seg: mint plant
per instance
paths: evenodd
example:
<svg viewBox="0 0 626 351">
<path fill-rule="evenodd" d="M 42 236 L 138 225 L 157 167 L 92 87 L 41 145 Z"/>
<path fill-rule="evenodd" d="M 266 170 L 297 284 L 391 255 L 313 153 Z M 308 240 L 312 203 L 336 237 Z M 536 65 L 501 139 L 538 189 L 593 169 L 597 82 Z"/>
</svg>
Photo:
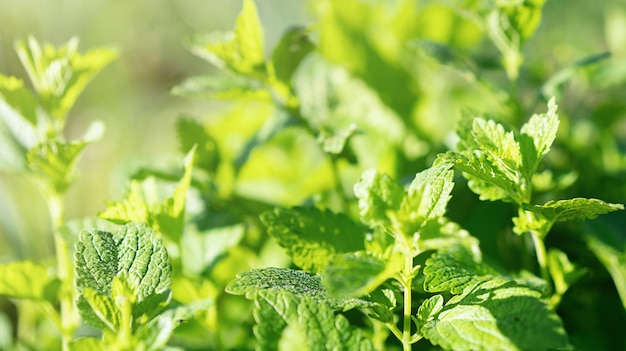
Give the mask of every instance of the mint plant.
<svg viewBox="0 0 626 351">
<path fill-rule="evenodd" d="M 5 312 L 0 308 L 1 348 L 11 350 L 327 350 L 572 350 L 589 348 L 620 349 L 626 341 L 619 335 L 603 338 L 623 320 L 626 303 L 623 239 L 611 225 L 624 208 L 618 196 L 604 202 L 576 186 L 587 172 L 603 177 L 607 169 L 590 163 L 590 171 L 571 161 L 577 146 L 563 86 L 579 71 L 602 62 L 603 54 L 562 69 L 532 89 L 524 48 L 540 24 L 544 2 L 504 3 L 325 0 L 312 2 L 316 23 L 287 29 L 278 40 L 266 40 L 256 1 L 245 0 L 232 31 L 194 35 L 185 42 L 189 50 L 218 69 L 209 75 L 188 78 L 171 89 L 173 94 L 194 98 L 225 100 L 225 112 L 204 118 L 182 114 L 173 127 L 179 140 L 180 161 L 132 169 L 122 198 L 109 200 L 94 217 L 67 221 L 64 212 L 65 195 L 77 176 L 77 161 L 83 149 L 103 135 L 102 123 L 95 122 L 80 140 L 67 141 L 63 135 L 69 111 L 88 81 L 117 55 L 107 48 L 78 53 L 76 38 L 57 48 L 30 38 L 15 47 L 32 83 L 35 95 L 17 78 L 0 75 L 0 166 L 33 178 L 48 205 L 56 251 L 53 259 L 11 261 L 0 264 L 0 294 L 17 306 L 18 323 L 3 327 Z M 515 266 L 497 257 L 514 251 Z M 612 160 L 622 155 L 613 149 Z M 47 320 L 57 328 L 51 333 Z"/>
</svg>

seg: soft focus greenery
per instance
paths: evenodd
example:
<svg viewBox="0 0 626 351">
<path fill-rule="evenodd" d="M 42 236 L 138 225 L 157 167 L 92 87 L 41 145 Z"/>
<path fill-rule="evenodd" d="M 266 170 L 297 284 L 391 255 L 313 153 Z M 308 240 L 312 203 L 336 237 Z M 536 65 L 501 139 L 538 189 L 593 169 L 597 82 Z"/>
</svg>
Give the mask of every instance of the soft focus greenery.
<svg viewBox="0 0 626 351">
<path fill-rule="evenodd" d="M 78 324 L 78 312 L 63 303 L 78 298 L 68 291 L 59 252 L 89 237 L 81 229 L 121 230 L 112 223 L 144 222 L 159 234 L 172 263 L 171 298 L 167 312 L 146 308 L 141 318 L 171 329 L 170 347 L 185 349 L 252 349 L 257 341 L 269 348 L 278 346 L 263 325 L 253 338 L 252 303 L 223 291 L 238 273 L 264 267 L 299 268 L 318 273 L 335 254 L 366 249 L 359 243 L 309 238 L 326 250 L 313 256 L 292 252 L 294 237 L 308 237 L 289 226 L 299 222 L 304 227 L 320 222 L 359 235 L 359 211 L 363 172 L 373 168 L 405 186 L 446 151 L 473 152 L 467 141 L 456 144 L 475 116 L 498 121 L 508 130 L 519 130 L 534 113 L 545 113 L 549 99 L 555 96 L 560 124 L 549 154 L 523 177 L 533 188 L 518 198 L 483 192 L 458 173 L 445 215 L 479 240 L 484 261 L 502 271 L 517 273 L 529 284 L 540 276 L 551 283 L 549 302 L 561 319 L 573 349 L 626 350 L 626 231 L 626 218 L 622 210 L 588 221 L 552 222 L 567 205 L 567 220 L 591 217 L 578 214 L 579 207 L 598 205 L 595 215 L 610 212 L 594 201 L 576 200 L 561 207 L 557 200 L 592 197 L 617 204 L 626 202 L 626 4 L 617 0 L 590 1 L 538 0 L 529 1 L 365 0 L 317 1 L 255 0 L 262 31 L 256 30 L 253 12 L 242 12 L 242 1 L 150 1 L 0 0 L 0 73 L 22 79 L 28 88 L 36 88 L 15 52 L 16 43 L 32 37 L 58 47 L 77 37 L 81 54 L 98 47 L 112 54 L 66 115 L 40 101 L 52 118 L 63 115 L 52 139 L 89 141 L 77 165 L 77 177 L 40 188 L 8 163 L 0 165 L 0 263 L 6 264 L 0 283 L 15 279 L 6 272 L 48 275 L 43 281 L 25 281 L 35 292 L 3 292 L 7 296 L 44 301 L 38 307 L 0 296 L 0 349 L 61 349 L 56 321 L 44 321 L 59 307 L 45 301 L 59 298 L 62 334 L 98 336 L 96 329 Z M 358 291 L 370 292 L 394 273 L 375 266 L 379 260 L 358 256 L 341 256 L 347 266 L 366 260 L 377 281 Z M 415 279 L 412 292 L 426 302 L 418 317 L 428 318 L 442 307 L 437 295 L 429 299 Z M 133 326 L 132 337 L 104 340 L 117 348 L 132 347 L 152 329 Z M 368 335 L 374 347 L 399 347 L 390 331 L 376 329 Z M 331 309 L 319 309 L 335 323 L 365 324 L 365 316 L 355 312 L 333 318 Z M 125 276 L 119 274 L 102 289 L 118 289 L 115 296 L 130 296 Z M 102 121 L 106 129 L 97 141 L 84 135 L 95 121 Z M 81 299 L 100 299 L 89 284 L 79 284 Z M 275 316 L 256 301 L 256 321 Z M 458 342 L 446 345 L 432 329 L 431 338 L 447 349 L 462 349 Z M 103 347 L 89 339 L 64 349 Z M 381 231 L 373 231 L 382 252 L 389 238 Z M 303 301 L 304 315 L 314 314 L 315 302 Z M 53 203 L 62 199 L 63 216 L 56 218 Z M 532 222 L 549 221 L 535 236 Z M 39 162 L 50 161 L 51 151 L 42 150 Z M 83 304 L 79 311 L 88 322 L 91 311 Z M 354 341 L 364 339 L 360 332 L 349 332 Z M 415 349 L 434 347 L 422 339 Z M 281 339 L 282 345 L 297 345 L 297 340 Z M 536 291 L 525 288 L 523 295 L 535 297 Z M 355 287 L 338 286 L 339 295 Z M 38 165 L 36 154 L 27 161 Z M 418 256 L 416 264 L 429 264 Z M 268 301 L 277 296 L 260 295 Z M 232 36 L 222 34 L 236 28 Z"/>
</svg>

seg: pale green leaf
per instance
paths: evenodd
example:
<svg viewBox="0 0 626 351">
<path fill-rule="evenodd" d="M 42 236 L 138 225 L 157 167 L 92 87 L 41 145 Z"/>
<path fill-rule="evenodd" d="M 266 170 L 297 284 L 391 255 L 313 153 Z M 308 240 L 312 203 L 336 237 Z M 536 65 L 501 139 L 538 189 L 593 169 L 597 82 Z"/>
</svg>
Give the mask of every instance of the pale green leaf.
<svg viewBox="0 0 626 351">
<path fill-rule="evenodd" d="M 427 169 L 417 174 L 409 186 L 402 200 L 398 213 L 392 215 L 392 220 L 396 228 L 402 228 L 404 234 L 410 236 L 417 231 L 427 222 L 433 219 L 441 217 L 445 212 L 447 204 L 450 199 L 450 194 L 454 186 L 453 179 L 452 163 L 445 163 Z"/>
<path fill-rule="evenodd" d="M 278 292 L 287 292 L 298 297 L 308 296 L 318 301 L 326 303 L 336 309 L 343 309 L 345 310 L 356 307 L 364 307 L 372 305 L 372 303 L 361 299 L 351 298 L 336 298 L 331 296 L 323 286 L 319 275 L 312 275 L 305 272 L 284 268 L 276 268 L 270 267 L 262 269 L 256 269 L 238 274 L 235 280 L 228 284 L 225 290 L 229 293 L 239 295 L 245 295 L 249 300 L 253 298 L 263 291 Z"/>
<path fill-rule="evenodd" d="M 419 307 L 416 315 L 416 319 L 417 329 L 420 330 L 427 322 L 432 321 L 434 317 L 438 315 L 443 308 L 444 304 L 444 299 L 442 295 L 437 294 L 423 301 Z"/>
<path fill-rule="evenodd" d="M 0 264 L 0 295 L 12 298 L 35 300 L 44 300 L 55 304 L 60 287 L 60 280 L 54 276 L 48 268 L 42 265 L 34 263 L 30 261 L 19 261 L 2 264 Z"/>
<path fill-rule="evenodd" d="M 536 114 L 531 117 L 529 121 L 522 126 L 520 137 L 520 146 L 524 173 L 527 179 L 530 180 L 543 156 L 548 152 L 555 138 L 559 124 L 559 120 L 556 112 L 557 106 L 553 97 L 548 104 L 548 112 L 545 114 Z"/>
<path fill-rule="evenodd" d="M 63 124 L 67 113 L 90 80 L 109 63 L 117 57 L 116 51 L 108 49 L 99 49 L 91 50 L 84 54 L 77 53 L 78 40 L 74 38 L 64 45 L 56 48 L 49 44 L 40 45 L 33 37 L 29 37 L 28 42 L 18 41 L 15 45 L 16 51 L 30 78 L 42 104 L 48 112 L 52 116 Z"/>
<path fill-rule="evenodd" d="M 121 322 L 121 313 L 113 298 L 103 294 L 100 294 L 94 290 L 88 287 L 83 287 L 78 306 L 82 316 L 86 322 L 94 326 L 98 327 L 102 330 L 107 332 L 114 333 L 120 330 Z M 88 304 L 88 309 L 85 304 Z"/>
<path fill-rule="evenodd" d="M 559 349 L 568 347 L 568 340 L 561 321 L 540 297 L 539 292 L 504 279 L 498 278 L 483 281 L 466 288 L 462 295 L 452 297 L 445 305 L 440 313 L 422 327 L 422 334 L 434 344 L 446 350 L 466 351 L 515 350 L 542 350 Z"/>
<path fill-rule="evenodd" d="M 353 222 L 349 217 L 326 210 L 322 210 L 315 208 L 303 208 L 283 209 L 277 208 L 261 215 L 262 222 L 267 226 L 269 234 L 276 239 L 279 245 L 285 248 L 296 265 L 307 271 L 314 273 L 320 272 L 336 254 L 363 250 L 366 232 L 364 227 Z"/>
<path fill-rule="evenodd" d="M 195 145 L 188 153 L 185 158 L 184 167 L 184 172 L 182 178 L 175 188 L 171 197 L 166 198 L 155 217 L 158 231 L 173 242 L 179 242 L 182 235 L 184 224 L 184 215 L 187 197 L 187 193 L 191 185 L 192 174 L 193 166 L 195 161 L 197 148 Z"/>
<path fill-rule="evenodd" d="M 30 91 L 24 87 L 23 81 L 14 77 L 8 77 L 0 74 L 0 120 L 10 132 L 12 136 L 25 151 L 35 145 L 40 140 L 36 130 L 37 120 L 37 101 Z"/>
<path fill-rule="evenodd" d="M 485 154 L 493 166 L 502 172 L 510 181 L 516 184 L 520 184 L 520 176 L 518 170 L 522 164 L 522 160 L 520 152 L 520 147 L 512 132 L 506 132 L 501 124 L 497 123 L 492 120 L 487 121 L 481 118 L 475 118 L 472 125 L 472 131 L 471 135 L 479 146 L 481 152 Z"/>
<path fill-rule="evenodd" d="M 238 244 L 244 238 L 245 228 L 243 224 L 236 224 L 236 225 L 212 228 L 210 230 L 199 232 L 193 228 L 186 228 L 185 233 L 182 237 L 181 250 L 181 256 L 183 265 L 186 269 L 199 275 L 205 273 L 210 273 L 220 261 L 228 254 L 230 249 Z"/>
<path fill-rule="evenodd" d="M 258 16 L 256 6 L 253 0 L 244 0 L 243 7 L 241 12 L 238 17 L 234 31 L 225 34 L 217 33 L 202 37 L 193 38 L 191 44 L 191 50 L 197 55 L 206 59 L 218 67 L 226 67 L 235 72 L 252 77 L 261 78 L 265 77 L 265 60 L 263 32 Z"/>
<path fill-rule="evenodd" d="M 399 272 L 403 267 L 403 260 L 401 256 L 393 256 L 387 260 L 362 251 L 360 252 L 348 253 L 340 254 L 331 259 L 330 263 L 326 266 L 323 272 L 323 284 L 333 296 L 344 297 L 359 297 L 367 294 L 371 292 L 387 280 Z"/>
<path fill-rule="evenodd" d="M 223 74 L 225 75 L 200 76 L 189 78 L 184 81 L 172 89 L 173 94 L 187 97 L 208 99 L 210 98 L 226 100 L 242 100 L 271 101 L 271 93 L 265 85 L 254 79 L 239 75 L 231 74 Z"/>
<path fill-rule="evenodd" d="M 104 219 L 120 224 L 124 224 L 130 222 L 137 222 L 152 223 L 152 209 L 145 199 L 141 185 L 141 183 L 132 179 L 126 199 L 118 202 L 112 202 L 108 203 L 107 207 L 103 212 L 98 213 L 98 217 Z"/>
<path fill-rule="evenodd" d="M 563 252 L 555 248 L 551 248 L 548 252 L 548 266 L 552 280 L 554 284 L 556 293 L 563 295 L 570 286 L 580 279 L 586 272 L 586 269 L 581 269 L 572 264 L 567 255 Z"/>
<path fill-rule="evenodd" d="M 375 170 L 368 170 L 363 173 L 360 180 L 355 184 L 354 189 L 355 196 L 359 199 L 358 203 L 359 205 L 361 221 L 371 226 L 381 225 L 386 226 L 390 224 L 387 214 L 388 211 L 398 211 L 404 195 L 404 188 L 398 184 L 389 175 L 379 173 Z"/>
<path fill-rule="evenodd" d="M 72 142 L 50 141 L 38 145 L 29 150 L 26 156 L 27 164 L 31 172 L 40 180 L 47 191 L 51 191 L 57 194 L 63 194 L 72 184 L 76 177 L 76 166 L 79 157 L 87 142 Z"/>
<path fill-rule="evenodd" d="M 624 209 L 624 205 L 618 204 L 607 203 L 601 200 L 596 199 L 578 198 L 563 200 L 549 201 L 543 205 L 534 205 L 524 204 L 523 207 L 525 210 L 534 212 L 541 215 L 550 221 L 562 221 L 588 219 L 593 219 L 600 215 Z"/>
</svg>

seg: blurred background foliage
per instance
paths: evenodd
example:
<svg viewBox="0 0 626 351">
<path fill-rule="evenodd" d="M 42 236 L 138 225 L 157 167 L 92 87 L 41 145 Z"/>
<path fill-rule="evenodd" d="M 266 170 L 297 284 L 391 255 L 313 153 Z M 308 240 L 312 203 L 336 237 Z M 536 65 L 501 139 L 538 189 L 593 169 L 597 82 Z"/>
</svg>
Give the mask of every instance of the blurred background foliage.
<svg viewBox="0 0 626 351">
<path fill-rule="evenodd" d="M 220 206 L 237 205 L 241 213 L 251 215 L 274 205 L 289 206 L 312 202 L 338 210 L 341 206 L 334 192 L 333 165 L 339 166 L 340 186 L 348 195 L 363 169 L 374 167 L 405 180 L 430 165 L 437 153 L 454 147 L 453 128 L 462 111 L 493 117 L 516 129 L 534 112 L 545 111 L 545 100 L 556 95 L 561 123 L 557 140 L 545 163 L 546 173 L 537 179 L 538 201 L 576 197 L 593 197 L 616 203 L 626 203 L 626 5 L 622 0 L 582 1 L 551 0 L 545 3 L 537 32 L 526 38 L 522 32 L 521 58 L 490 41 L 489 32 L 474 20 L 482 13 L 457 11 L 453 1 L 402 1 L 408 8 L 393 12 L 380 1 L 335 1 L 329 11 L 325 1 L 256 0 L 269 56 L 285 31 L 295 25 L 311 25 L 313 41 L 321 45 L 299 68 L 291 82 L 298 95 L 302 115 L 315 130 L 341 130 L 360 118 L 360 132 L 350 139 L 350 155 L 340 154 L 341 162 L 329 163 L 313 138 L 294 125 L 285 128 L 246 154 L 246 141 L 280 111 L 263 99 L 234 103 L 212 99 L 190 99 L 169 92 L 191 76 L 219 74 L 217 69 L 191 54 L 184 44 L 193 34 L 232 29 L 241 8 L 241 1 L 204 0 L 121 1 L 87 0 L 0 0 L 0 72 L 28 80 L 13 48 L 14 41 L 31 36 L 58 45 L 78 35 L 81 51 L 102 46 L 115 47 L 120 57 L 95 78 L 70 112 L 65 136 L 72 139 L 82 134 L 92 120 L 103 120 L 106 126 L 105 138 L 87 148 L 79 164 L 80 176 L 67 195 L 67 218 L 91 217 L 106 208 L 106 201 L 121 198 L 127 189 L 127 178 L 142 168 L 163 169 L 180 165 L 181 154 L 176 131 L 179 116 L 202 123 L 221 148 L 218 156 L 229 159 L 236 166 L 216 169 L 220 195 L 239 194 L 257 202 L 212 204 L 219 215 Z M 0 175 L 0 262 L 22 259 L 46 260 L 54 253 L 44 202 L 28 180 L 3 171 Z M 624 337 L 611 337 L 626 322 L 622 311 L 610 310 L 619 299 L 605 270 L 568 234 L 576 229 L 557 227 L 548 239 L 578 260 L 592 266 L 594 273 L 575 292 L 585 291 L 583 285 L 604 284 L 601 294 L 572 294 L 563 301 L 563 314 L 569 314 L 567 306 L 585 306 L 585 321 L 572 314 L 566 319 L 579 347 L 624 348 Z M 486 255 L 514 270 L 529 266 L 533 260 L 512 248 L 530 244 L 510 231 L 513 208 L 501 203 L 478 202 L 476 196 L 458 184 L 448 214 L 479 238 Z M 229 254 L 236 258 L 220 264 L 234 266 L 214 270 L 210 278 L 224 285 L 235 271 L 282 259 L 260 252 L 258 261 L 249 263 L 252 252 L 240 247 Z M 626 220 L 622 212 L 606 218 L 598 228 L 582 227 L 586 230 L 605 231 L 617 248 L 624 248 Z M 590 320 L 607 326 L 604 330 L 586 329 Z M 246 234 L 248 243 L 263 235 L 253 230 Z M 481 1 L 463 1 L 462 6 L 480 8 Z M 542 0 L 523 2 L 540 8 Z M 319 105 L 323 100 L 342 103 Z M 235 172 L 238 182 L 229 185 Z M 204 222 L 225 220 L 219 216 Z M 502 66 L 502 52 L 508 65 Z M 228 322 L 239 323 L 237 316 Z"/>
</svg>

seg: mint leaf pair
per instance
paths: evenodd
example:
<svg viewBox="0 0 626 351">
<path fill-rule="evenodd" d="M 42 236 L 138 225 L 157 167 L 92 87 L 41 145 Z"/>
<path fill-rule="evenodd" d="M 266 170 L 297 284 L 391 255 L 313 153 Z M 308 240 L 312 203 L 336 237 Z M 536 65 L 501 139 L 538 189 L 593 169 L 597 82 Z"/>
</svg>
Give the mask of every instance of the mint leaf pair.
<svg viewBox="0 0 626 351">
<path fill-rule="evenodd" d="M 288 269 L 266 268 L 239 274 L 236 279 L 227 286 L 226 292 L 239 295 L 244 294 L 255 302 L 254 316 L 256 323 L 254 330 L 258 343 L 258 348 L 262 350 L 289 349 L 303 348 L 308 349 L 332 349 L 339 348 L 349 350 L 373 350 L 372 344 L 362 331 L 350 325 L 346 318 L 340 314 L 336 314 L 335 310 L 346 310 L 356 307 L 365 307 L 373 305 L 370 301 L 359 299 L 333 297 L 323 288 L 320 276 Z"/>
<path fill-rule="evenodd" d="M 83 231 L 79 236 L 79 240 L 76 244 L 75 262 L 76 270 L 76 286 L 79 292 L 77 305 L 81 315 L 87 323 L 101 330 L 104 334 L 104 346 L 113 347 L 113 345 L 126 349 L 133 347 L 152 347 L 146 343 L 151 340 L 143 335 L 152 333 L 151 329 L 162 327 L 160 320 L 154 321 L 156 316 L 163 311 L 170 299 L 171 269 L 167 253 L 160 240 L 156 238 L 155 232 L 142 224 L 130 223 L 113 233 L 99 230 Z M 159 338 L 151 339 L 156 342 Z"/>
<path fill-rule="evenodd" d="M 569 345 L 565 331 L 559 318 L 541 297 L 541 293 L 534 288 L 515 280 L 501 276 L 498 272 L 483 264 L 475 261 L 466 255 L 435 254 L 426 261 L 424 289 L 430 292 L 448 292 L 454 295 L 446 302 L 442 295 L 435 295 L 420 305 L 415 321 L 422 335 L 433 343 L 447 350 L 544 350 L 565 348 Z"/>
</svg>

